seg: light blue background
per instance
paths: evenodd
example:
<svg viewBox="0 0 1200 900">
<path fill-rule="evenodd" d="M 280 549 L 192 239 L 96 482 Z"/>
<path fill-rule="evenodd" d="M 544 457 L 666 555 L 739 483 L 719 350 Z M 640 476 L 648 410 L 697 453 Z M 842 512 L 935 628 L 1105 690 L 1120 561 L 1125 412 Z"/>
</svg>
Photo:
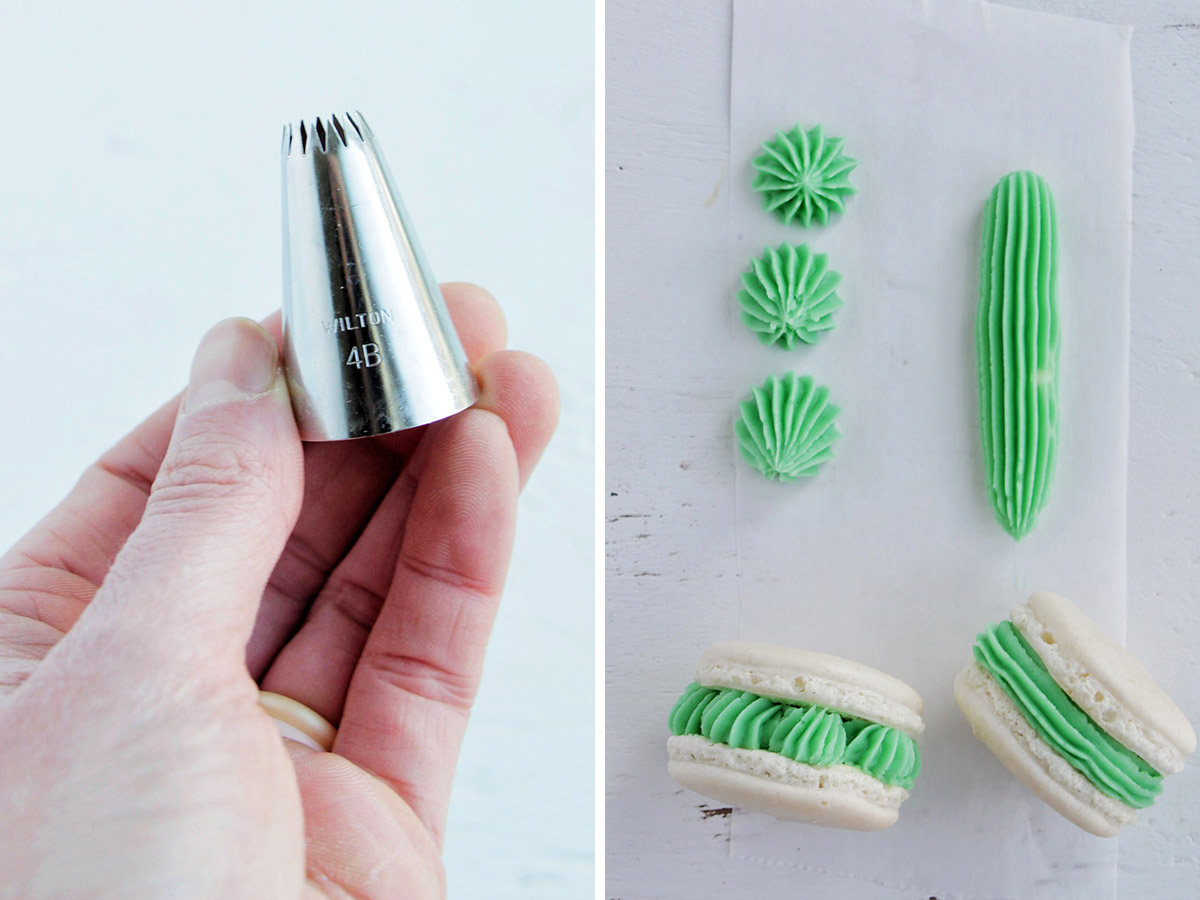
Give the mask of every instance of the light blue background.
<svg viewBox="0 0 1200 900">
<path fill-rule="evenodd" d="M 361 108 L 382 144 L 437 277 L 483 283 L 501 300 L 509 320 L 510 344 L 547 358 L 560 380 L 564 408 L 560 428 L 522 500 L 515 558 L 453 797 L 445 854 L 452 897 L 590 897 L 593 881 L 593 369 L 593 9 L 590 1 L 309 3 L 6 4 L 0 15 L 0 80 L 5 96 L 0 146 L 0 546 L 6 548 L 67 492 L 84 466 L 185 383 L 191 353 L 206 328 L 226 315 L 264 316 L 279 305 L 281 288 L 279 138 L 284 121 Z"/>
</svg>

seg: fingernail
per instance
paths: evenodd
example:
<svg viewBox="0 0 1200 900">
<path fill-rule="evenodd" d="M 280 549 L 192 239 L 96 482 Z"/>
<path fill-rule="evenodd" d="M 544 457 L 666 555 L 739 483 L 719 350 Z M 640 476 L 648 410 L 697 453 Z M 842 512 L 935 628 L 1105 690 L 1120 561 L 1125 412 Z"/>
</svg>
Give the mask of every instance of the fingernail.
<svg viewBox="0 0 1200 900">
<path fill-rule="evenodd" d="M 278 354 L 273 338 L 258 324 L 248 319 L 234 318 L 217 323 L 203 338 L 193 361 L 184 407 L 190 409 L 205 405 L 230 401 L 263 393 L 271 387 L 277 374 Z"/>
</svg>

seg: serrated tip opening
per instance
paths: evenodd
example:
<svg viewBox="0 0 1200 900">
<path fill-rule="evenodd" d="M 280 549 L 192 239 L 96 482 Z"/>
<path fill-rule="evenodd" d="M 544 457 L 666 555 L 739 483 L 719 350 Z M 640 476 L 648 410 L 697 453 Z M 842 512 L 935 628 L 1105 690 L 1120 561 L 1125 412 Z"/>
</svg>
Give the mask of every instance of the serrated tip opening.
<svg viewBox="0 0 1200 900">
<path fill-rule="evenodd" d="M 283 156 L 288 157 L 295 153 L 302 156 L 319 152 L 326 153 L 338 146 L 347 147 L 354 143 L 362 143 L 367 140 L 370 130 L 360 112 L 347 112 L 323 117 L 319 116 L 311 120 L 301 119 L 298 124 L 289 123 L 284 126 L 283 141 Z"/>
</svg>

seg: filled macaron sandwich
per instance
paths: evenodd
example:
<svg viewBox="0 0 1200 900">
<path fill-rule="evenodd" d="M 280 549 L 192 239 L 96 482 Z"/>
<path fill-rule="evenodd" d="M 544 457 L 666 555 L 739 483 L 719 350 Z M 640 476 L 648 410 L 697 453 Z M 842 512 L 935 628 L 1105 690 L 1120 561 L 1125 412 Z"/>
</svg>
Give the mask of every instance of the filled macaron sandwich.
<svg viewBox="0 0 1200 900">
<path fill-rule="evenodd" d="M 710 645 L 703 653 L 693 679 L 670 713 L 669 772 L 679 784 L 715 800 L 782 819 L 847 829 L 878 830 L 893 825 L 921 767 L 916 739 L 923 729 L 921 697 L 909 685 L 867 666 L 822 653 L 763 644 L 733 642 Z"/>
<path fill-rule="evenodd" d="M 1137 810 L 1150 806 L 1162 790 L 1163 775 L 1179 772 L 1196 746 L 1196 735 L 1183 713 L 1130 653 L 1107 636 L 1070 601 L 1053 593 L 1038 592 L 1013 610 L 1010 619 L 988 627 L 976 637 L 973 661 L 958 675 L 954 687 L 956 701 L 977 736 L 1017 778 L 1060 814 L 1088 832 L 1110 837 L 1136 818 Z"/>
</svg>

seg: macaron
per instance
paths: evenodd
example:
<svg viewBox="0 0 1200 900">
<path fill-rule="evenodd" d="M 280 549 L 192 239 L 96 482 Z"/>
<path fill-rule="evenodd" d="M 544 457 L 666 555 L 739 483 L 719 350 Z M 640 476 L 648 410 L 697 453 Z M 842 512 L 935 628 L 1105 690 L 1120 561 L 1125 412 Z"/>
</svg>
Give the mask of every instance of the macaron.
<svg viewBox="0 0 1200 900">
<path fill-rule="evenodd" d="M 923 702 L 919 694 L 904 682 L 864 665 L 824 653 L 756 643 L 730 642 L 711 645 L 703 653 L 693 678 L 669 714 L 669 774 L 681 785 L 717 801 L 786 820 L 854 830 L 882 830 L 894 824 L 921 767 L 916 737 L 923 731 Z"/>
<path fill-rule="evenodd" d="M 1053 593 L 1037 592 L 1011 612 L 1011 619 L 989 626 L 977 636 L 973 659 L 956 678 L 954 691 L 957 702 L 975 734 L 1015 776 L 1062 816 L 1093 835 L 1112 836 L 1136 819 L 1137 810 L 1150 806 L 1161 792 L 1163 776 L 1179 772 L 1196 746 L 1196 736 L 1187 718 L 1135 657 L 1110 638 L 1073 603 Z"/>
</svg>

